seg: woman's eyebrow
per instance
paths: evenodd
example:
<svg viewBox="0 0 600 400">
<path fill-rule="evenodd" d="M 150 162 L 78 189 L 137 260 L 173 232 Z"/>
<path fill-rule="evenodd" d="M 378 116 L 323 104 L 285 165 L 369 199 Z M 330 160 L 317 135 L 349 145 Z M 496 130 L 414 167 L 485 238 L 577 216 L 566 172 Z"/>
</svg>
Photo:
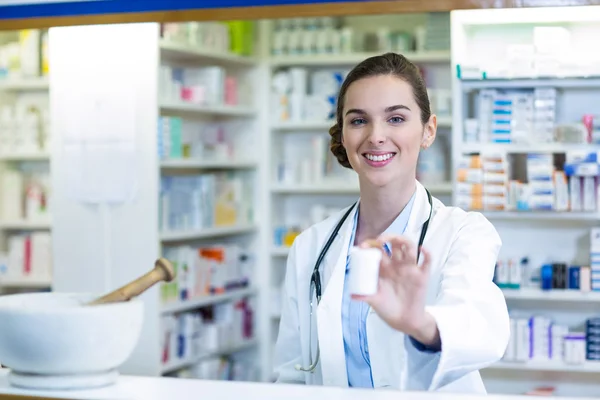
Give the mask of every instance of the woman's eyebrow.
<svg viewBox="0 0 600 400">
<path fill-rule="evenodd" d="M 404 105 L 398 104 L 400 105 L 395 105 L 385 108 L 385 112 L 392 112 L 397 110 L 402 109 L 409 111 L 411 111 L 410 108 Z M 365 110 L 359 109 L 349 109 L 345 114 L 345 115 L 352 114 L 366 115 L 367 114 Z"/>
<path fill-rule="evenodd" d="M 359 109 L 349 109 L 345 114 L 345 115 L 352 114 L 357 114 L 364 115 L 367 113 L 363 110 Z"/>
<path fill-rule="evenodd" d="M 395 111 L 400 109 L 404 109 L 410 111 L 410 110 L 411 109 L 404 105 L 396 105 L 388 107 L 385 110 L 385 112 L 390 112 Z"/>
</svg>

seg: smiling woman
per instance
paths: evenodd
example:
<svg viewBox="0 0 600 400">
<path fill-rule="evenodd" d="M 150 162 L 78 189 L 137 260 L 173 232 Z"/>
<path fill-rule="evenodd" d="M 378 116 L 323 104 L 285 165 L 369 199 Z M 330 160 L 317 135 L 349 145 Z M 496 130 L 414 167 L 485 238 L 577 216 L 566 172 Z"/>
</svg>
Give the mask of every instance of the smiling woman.
<svg viewBox="0 0 600 400">
<path fill-rule="evenodd" d="M 288 382 L 374 388 L 390 387 L 402 390 L 443 390 L 466 393 L 485 393 L 479 370 L 501 359 L 508 342 L 509 322 L 505 298 L 492 279 L 501 241 L 493 226 L 482 214 L 445 206 L 416 180 L 418 154 L 432 145 L 436 137 L 437 119 L 431 112 L 426 87 L 417 67 L 402 55 L 389 53 L 364 60 L 349 73 L 339 92 L 335 125 L 330 130 L 330 147 L 340 164 L 355 171 L 360 181 L 360 200 L 328 219 L 309 228 L 296 238 L 288 256 L 282 315 L 276 349 L 276 374 L 278 382 Z M 360 263 L 349 263 L 355 247 L 376 247 L 381 253 L 376 294 L 354 295 L 348 284 L 353 268 L 364 268 Z"/>
<path fill-rule="evenodd" d="M 338 103 L 336 124 L 330 129 L 332 152 L 343 166 L 354 169 L 359 177 L 362 204 L 373 204 L 378 212 L 388 214 L 382 218 L 371 218 L 368 211 L 364 211 L 359 219 L 358 242 L 377 236 L 387 228 L 400 212 L 398 204 L 407 204 L 415 190 L 415 180 L 418 156 L 421 148 L 427 149 L 435 139 L 437 124 L 436 116 L 431 114 L 426 86 L 417 67 L 403 56 L 395 53 L 389 53 L 366 59 L 349 73 L 340 90 Z M 396 204 L 390 203 L 389 199 L 398 199 Z M 377 193 L 377 198 L 370 198 Z"/>
</svg>

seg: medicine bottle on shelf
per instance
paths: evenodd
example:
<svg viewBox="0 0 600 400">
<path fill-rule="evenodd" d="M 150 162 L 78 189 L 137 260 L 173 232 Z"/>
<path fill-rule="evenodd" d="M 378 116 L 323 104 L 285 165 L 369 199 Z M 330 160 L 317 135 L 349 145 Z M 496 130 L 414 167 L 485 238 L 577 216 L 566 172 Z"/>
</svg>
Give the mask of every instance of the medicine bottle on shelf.
<svg viewBox="0 0 600 400">
<path fill-rule="evenodd" d="M 283 245 L 286 247 L 291 247 L 296 237 L 300 234 L 300 230 L 298 227 L 294 226 L 295 227 L 292 227 L 285 233 L 283 241 Z"/>
</svg>

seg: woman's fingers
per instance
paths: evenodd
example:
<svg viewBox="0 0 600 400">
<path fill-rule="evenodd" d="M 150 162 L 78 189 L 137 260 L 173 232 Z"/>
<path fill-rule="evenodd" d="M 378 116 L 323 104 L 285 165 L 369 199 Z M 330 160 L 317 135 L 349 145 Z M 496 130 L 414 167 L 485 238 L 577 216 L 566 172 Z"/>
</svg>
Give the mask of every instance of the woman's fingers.
<svg viewBox="0 0 600 400">
<path fill-rule="evenodd" d="M 361 243 L 358 247 L 363 248 L 379 248 L 383 249 L 383 245 L 386 243 L 378 239 L 370 239 Z"/>
<path fill-rule="evenodd" d="M 389 243 L 391 248 L 392 258 L 395 262 L 403 264 L 416 264 L 416 255 L 417 253 L 415 244 L 408 238 L 404 236 L 392 235 L 382 235 L 379 240 Z"/>
<path fill-rule="evenodd" d="M 394 278 L 398 276 L 399 272 L 399 268 L 406 266 L 416 266 L 418 261 L 417 258 L 417 247 L 410 239 L 404 236 L 394 235 L 382 235 L 376 239 L 371 239 L 361 243 L 360 248 L 378 248 L 384 253 L 380 265 L 380 274 L 382 278 Z M 427 250 L 421 247 L 420 252 L 421 252 L 422 264 L 421 269 L 424 273 L 429 274 L 431 256 Z M 387 243 L 390 246 L 391 256 L 387 256 L 387 251 L 384 251 L 384 247 Z"/>
<path fill-rule="evenodd" d="M 431 262 L 431 256 L 429 252 L 429 251 L 422 247 L 420 249 L 423 259 L 421 267 L 422 272 L 425 274 L 429 275 Z"/>
<path fill-rule="evenodd" d="M 380 277 L 386 279 L 393 279 L 398 273 L 398 271 L 394 264 L 394 263 L 390 257 L 384 256 L 386 257 L 382 257 L 382 259 L 380 263 Z"/>
</svg>

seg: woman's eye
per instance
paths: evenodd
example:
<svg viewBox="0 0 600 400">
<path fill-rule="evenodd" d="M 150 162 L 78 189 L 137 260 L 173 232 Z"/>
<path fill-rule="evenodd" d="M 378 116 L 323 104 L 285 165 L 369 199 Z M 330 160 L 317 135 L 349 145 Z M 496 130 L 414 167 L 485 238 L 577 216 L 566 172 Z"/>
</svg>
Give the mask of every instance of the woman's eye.
<svg viewBox="0 0 600 400">
<path fill-rule="evenodd" d="M 365 123 L 366 121 L 365 119 L 361 118 L 356 118 L 351 121 L 352 126 L 353 125 L 356 125 Z"/>
<path fill-rule="evenodd" d="M 402 117 L 393 117 L 388 120 L 392 123 L 400 123 L 404 121 Z"/>
</svg>

